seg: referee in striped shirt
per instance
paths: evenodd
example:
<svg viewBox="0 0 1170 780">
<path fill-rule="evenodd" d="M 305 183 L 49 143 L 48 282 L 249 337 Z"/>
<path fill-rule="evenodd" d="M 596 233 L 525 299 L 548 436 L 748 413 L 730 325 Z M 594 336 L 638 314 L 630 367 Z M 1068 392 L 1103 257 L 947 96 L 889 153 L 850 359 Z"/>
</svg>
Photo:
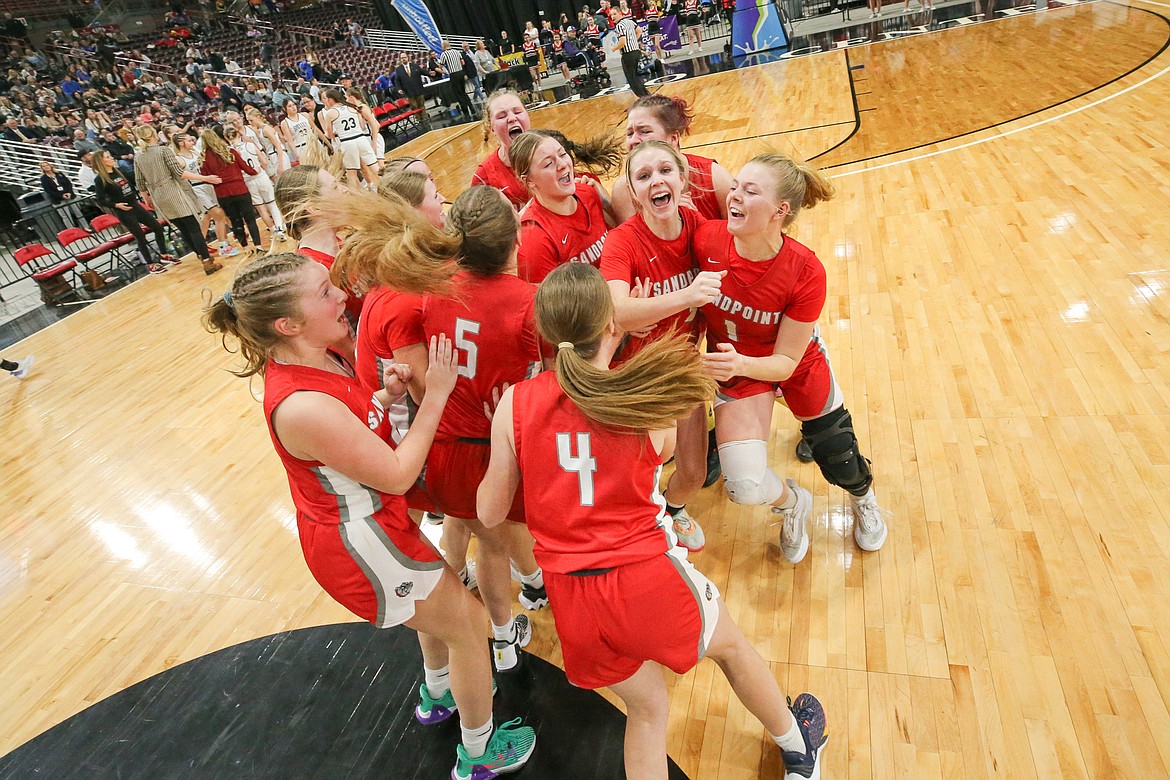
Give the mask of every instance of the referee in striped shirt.
<svg viewBox="0 0 1170 780">
<path fill-rule="evenodd" d="M 640 97 L 649 95 L 641 76 L 638 72 L 638 65 L 641 59 L 641 52 L 637 25 L 629 16 L 620 20 L 614 29 L 619 38 L 612 51 L 620 51 L 622 68 L 626 78 L 633 92 Z"/>
<path fill-rule="evenodd" d="M 474 119 L 473 109 L 466 91 L 462 54 L 460 50 L 452 46 L 449 40 L 443 39 L 443 50 L 439 58 L 439 62 L 450 79 L 449 88 L 454 91 L 454 95 L 467 119 Z"/>
</svg>

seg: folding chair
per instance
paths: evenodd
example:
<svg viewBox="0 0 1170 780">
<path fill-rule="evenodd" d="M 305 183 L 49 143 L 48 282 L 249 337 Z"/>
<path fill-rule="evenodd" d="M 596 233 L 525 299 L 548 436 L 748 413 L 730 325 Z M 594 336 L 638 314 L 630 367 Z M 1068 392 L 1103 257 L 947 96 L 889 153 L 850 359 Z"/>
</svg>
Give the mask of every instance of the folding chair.
<svg viewBox="0 0 1170 780">
<path fill-rule="evenodd" d="M 42 302 L 53 305 L 80 305 L 91 302 L 81 298 L 78 292 L 69 279 L 70 274 L 76 277 L 75 270 L 78 264 L 75 260 L 60 258 L 50 249 L 40 244 L 31 244 L 18 249 L 13 253 L 18 266 L 25 267 L 40 289 Z"/>
<path fill-rule="evenodd" d="M 103 276 L 104 282 L 129 281 L 122 266 L 121 248 L 132 242 L 133 237 L 128 234 L 121 236 L 117 240 L 104 242 L 83 228 L 71 227 L 57 233 L 57 240 L 61 247 L 88 270 L 95 270 Z M 103 269 L 101 260 L 107 261 Z M 122 238 L 131 239 L 129 243 Z"/>
<path fill-rule="evenodd" d="M 136 243 L 134 236 L 127 232 L 117 217 L 109 214 L 101 214 L 90 222 L 93 234 L 107 251 L 113 250 L 118 260 L 120 270 L 130 282 L 138 277 L 139 269 L 146 270 L 146 266 L 139 261 L 136 249 L 132 250 L 128 256 L 121 251 L 122 248 Z M 148 257 L 144 262 L 150 262 Z"/>
</svg>

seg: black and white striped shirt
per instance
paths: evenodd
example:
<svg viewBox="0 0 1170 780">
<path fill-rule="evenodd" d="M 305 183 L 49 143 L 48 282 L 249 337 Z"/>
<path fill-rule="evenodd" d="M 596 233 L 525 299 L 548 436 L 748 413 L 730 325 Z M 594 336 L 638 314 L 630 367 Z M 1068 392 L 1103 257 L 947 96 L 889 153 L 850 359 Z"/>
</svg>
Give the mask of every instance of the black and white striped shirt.
<svg viewBox="0 0 1170 780">
<path fill-rule="evenodd" d="M 463 71 L 463 62 L 461 53 L 459 49 L 449 48 L 440 53 L 440 63 L 446 68 L 448 75 L 462 75 Z"/>
<path fill-rule="evenodd" d="M 624 18 L 615 26 L 615 32 L 620 38 L 624 38 L 624 43 L 622 49 L 622 53 L 636 52 L 640 50 L 639 39 L 639 32 L 636 24 L 631 18 Z"/>
</svg>

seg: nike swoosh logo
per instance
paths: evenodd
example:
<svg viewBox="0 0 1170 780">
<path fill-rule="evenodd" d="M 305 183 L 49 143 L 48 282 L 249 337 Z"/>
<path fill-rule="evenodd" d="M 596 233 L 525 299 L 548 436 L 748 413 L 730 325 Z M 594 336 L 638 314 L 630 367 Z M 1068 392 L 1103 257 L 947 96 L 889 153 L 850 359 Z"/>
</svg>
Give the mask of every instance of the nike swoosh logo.
<svg viewBox="0 0 1170 780">
<path fill-rule="evenodd" d="M 712 264 L 716 264 L 720 263 L 720 261 L 709 257 L 708 259 L 707 257 L 707 262 Z"/>
<path fill-rule="evenodd" d="M 649 258 L 648 262 L 653 263 L 657 258 L 657 256 L 656 255 Z"/>
<path fill-rule="evenodd" d="M 562 239 L 562 243 L 563 245 L 567 243 L 568 235 L 567 235 Z"/>
<path fill-rule="evenodd" d="M 506 191 L 510 185 L 505 185 L 501 187 L 498 189 L 502 192 Z"/>
</svg>

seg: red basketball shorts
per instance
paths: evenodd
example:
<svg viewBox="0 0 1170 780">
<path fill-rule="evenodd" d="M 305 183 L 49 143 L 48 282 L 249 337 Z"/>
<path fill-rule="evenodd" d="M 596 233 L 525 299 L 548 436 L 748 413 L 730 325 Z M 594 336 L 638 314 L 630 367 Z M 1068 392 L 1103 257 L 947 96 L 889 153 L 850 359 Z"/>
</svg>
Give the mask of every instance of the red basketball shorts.
<svg viewBox="0 0 1170 780">
<path fill-rule="evenodd" d="M 477 519 L 476 496 L 480 484 L 486 474 L 490 457 L 490 444 L 457 440 L 436 440 L 429 452 L 426 469 L 426 490 L 437 506 L 445 513 L 457 518 L 468 519 Z M 511 520 L 523 522 L 525 518 L 523 507 L 523 490 L 522 485 L 517 490 L 507 517 Z"/>
<path fill-rule="evenodd" d="M 719 590 L 687 560 L 684 553 L 676 549 L 641 562 L 619 566 L 603 574 L 580 576 L 544 572 L 544 578 L 562 650 L 566 674 L 571 684 L 591 690 L 619 683 L 631 677 L 646 660 L 656 662 L 681 674 L 693 668 L 706 652 L 717 623 Z"/>
<path fill-rule="evenodd" d="M 349 520 L 338 525 L 320 524 L 298 517 L 298 527 L 303 553 L 311 573 L 326 592 L 339 603 L 363 619 L 379 627 L 399 625 L 414 617 L 416 602 L 427 598 L 442 578 L 444 561 L 421 535 L 417 527 L 398 528 L 367 517 Z"/>
<path fill-rule="evenodd" d="M 815 331 L 809 346 L 792 376 L 780 384 L 742 377 L 734 377 L 729 383 L 721 383 L 717 391 L 716 405 L 765 393 L 773 393 L 778 400 L 783 400 L 796 418 L 807 420 L 818 418 L 843 404 L 843 394 L 836 380 L 825 348 L 819 337 L 819 332 Z"/>
</svg>

